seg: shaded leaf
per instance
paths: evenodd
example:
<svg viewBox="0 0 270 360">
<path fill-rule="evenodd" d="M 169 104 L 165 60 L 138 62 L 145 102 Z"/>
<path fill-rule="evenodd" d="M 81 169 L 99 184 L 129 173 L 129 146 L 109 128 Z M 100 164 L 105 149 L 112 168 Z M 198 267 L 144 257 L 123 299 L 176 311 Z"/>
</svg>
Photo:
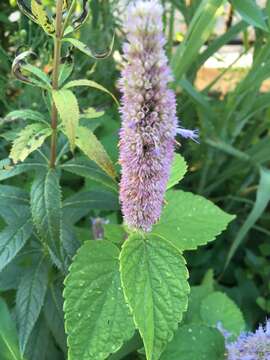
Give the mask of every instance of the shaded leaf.
<svg viewBox="0 0 270 360">
<path fill-rule="evenodd" d="M 218 324 L 221 324 L 223 329 L 229 332 L 235 339 L 241 332 L 245 330 L 245 322 L 242 314 L 240 310 L 236 305 L 226 294 L 219 292 L 213 292 L 213 293 L 204 298 L 201 303 L 200 310 L 201 317 L 205 324 L 210 326 L 217 327 Z"/>
<path fill-rule="evenodd" d="M 32 233 L 32 227 L 31 216 L 26 214 L 21 214 L 21 217 L 16 219 L 1 232 L 0 233 L 0 271 L 8 264 L 14 259 L 17 254 L 22 248 L 30 237 Z"/>
<path fill-rule="evenodd" d="M 16 296 L 16 316 L 18 324 L 19 332 L 19 342 L 21 351 L 24 352 L 30 335 L 37 320 L 39 316 L 44 300 L 47 288 L 48 276 L 48 269 L 44 258 L 42 258 L 33 266 L 26 273 L 21 280 Z"/>
<path fill-rule="evenodd" d="M 94 162 L 83 157 L 80 157 L 67 162 L 62 165 L 61 166 L 62 169 L 80 176 L 96 181 L 99 183 L 101 183 L 107 187 L 116 191 L 117 191 L 117 183 L 110 177 L 98 166 Z M 1 170 L 0 172 L 0 177 L 1 175 Z"/>
<path fill-rule="evenodd" d="M 218 330 L 208 327 L 204 325 L 193 324 L 179 327 L 175 334 L 173 339 L 168 345 L 165 351 L 162 355 L 160 360 L 224 360 L 225 349 L 224 338 Z"/>
<path fill-rule="evenodd" d="M 61 191 L 59 183 L 59 175 L 56 169 L 50 169 L 46 172 L 41 172 L 37 173 L 31 189 L 31 207 L 33 222 L 41 238 L 49 247 L 53 254 L 61 259 L 60 244 L 61 211 Z"/>
<path fill-rule="evenodd" d="M 13 319 L 12 319 L 7 306 L 5 302 L 0 297 L 0 320 L 1 318 L 0 325 L 0 354 L 1 360 L 24 360 L 20 353 L 19 349 L 16 328 Z"/>
</svg>

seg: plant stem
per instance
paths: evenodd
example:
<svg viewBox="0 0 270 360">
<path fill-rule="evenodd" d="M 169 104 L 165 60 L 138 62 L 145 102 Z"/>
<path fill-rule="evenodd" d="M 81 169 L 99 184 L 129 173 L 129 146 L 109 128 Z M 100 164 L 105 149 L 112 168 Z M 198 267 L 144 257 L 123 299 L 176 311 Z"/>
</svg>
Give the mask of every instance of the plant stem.
<svg viewBox="0 0 270 360">
<path fill-rule="evenodd" d="M 53 67 L 52 82 L 52 86 L 53 90 L 57 90 L 58 88 L 59 67 L 60 63 L 61 53 L 62 26 L 62 20 L 63 0 L 57 0 L 56 9 L 56 18 L 55 23 L 56 31 L 54 41 L 54 52 Z M 51 142 L 51 150 L 50 167 L 53 168 L 55 167 L 56 156 L 57 144 L 57 118 L 58 114 L 56 106 L 53 101 L 52 107 L 51 124 L 52 131 Z"/>
</svg>

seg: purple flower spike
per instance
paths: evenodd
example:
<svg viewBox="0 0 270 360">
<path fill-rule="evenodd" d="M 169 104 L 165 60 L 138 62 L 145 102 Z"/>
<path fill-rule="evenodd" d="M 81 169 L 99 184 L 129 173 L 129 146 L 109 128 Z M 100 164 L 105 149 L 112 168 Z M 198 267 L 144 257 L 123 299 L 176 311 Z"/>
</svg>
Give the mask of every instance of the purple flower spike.
<svg viewBox="0 0 270 360">
<path fill-rule="evenodd" d="M 265 327 L 261 326 L 257 329 L 255 333 L 242 333 L 235 342 L 230 342 L 226 340 L 226 345 L 228 356 L 228 360 L 270 360 L 270 319 L 266 323 Z"/>
<path fill-rule="evenodd" d="M 128 8 L 126 21 L 124 25 L 128 42 L 124 46 L 124 57 L 126 61 L 120 82 L 120 89 L 122 93 L 122 104 L 121 109 L 122 127 L 120 133 L 120 163 L 122 167 L 122 174 L 120 188 L 120 197 L 125 223 L 131 228 L 148 232 L 160 217 L 164 196 L 173 158 L 175 139 L 177 132 L 176 101 L 174 92 L 168 88 L 168 84 L 172 79 L 166 56 L 163 48 L 165 41 L 162 31 L 162 6 L 155 0 L 143 1 L 139 0 Z M 192 138 L 197 138 L 193 132 Z"/>
</svg>

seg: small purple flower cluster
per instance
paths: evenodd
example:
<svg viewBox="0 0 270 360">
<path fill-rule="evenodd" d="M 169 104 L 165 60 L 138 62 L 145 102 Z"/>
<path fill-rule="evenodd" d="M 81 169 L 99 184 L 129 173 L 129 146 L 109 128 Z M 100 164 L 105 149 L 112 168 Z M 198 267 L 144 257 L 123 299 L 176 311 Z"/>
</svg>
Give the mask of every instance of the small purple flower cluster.
<svg viewBox="0 0 270 360">
<path fill-rule="evenodd" d="M 267 320 L 265 327 L 261 326 L 257 329 L 255 333 L 242 333 L 235 342 L 230 342 L 228 340 L 226 345 L 228 356 L 228 360 L 270 360 L 270 320 Z"/>
<path fill-rule="evenodd" d="M 120 198 L 125 222 L 129 227 L 148 232 L 159 219 L 161 213 L 164 196 L 172 162 L 175 144 L 175 137 L 178 133 L 185 137 L 196 139 L 198 135 L 194 132 L 177 128 L 176 101 L 174 92 L 167 87 L 172 78 L 164 48 L 165 40 L 162 30 L 162 14 L 163 10 L 160 4 L 155 0 L 143 1 L 139 0 L 133 5 L 129 6 L 124 26 L 128 42 L 123 45 L 125 64 L 120 82 L 120 89 L 123 95 L 121 109 L 122 127 L 120 133 L 120 163 L 122 167 L 122 174 L 120 188 Z"/>
</svg>

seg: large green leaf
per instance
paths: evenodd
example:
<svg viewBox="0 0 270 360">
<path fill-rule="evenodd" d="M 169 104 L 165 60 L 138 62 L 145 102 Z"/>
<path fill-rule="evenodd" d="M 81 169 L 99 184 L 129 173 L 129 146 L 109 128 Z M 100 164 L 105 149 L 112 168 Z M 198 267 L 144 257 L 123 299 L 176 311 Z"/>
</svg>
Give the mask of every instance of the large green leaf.
<svg viewBox="0 0 270 360">
<path fill-rule="evenodd" d="M 102 360 L 107 358 L 109 354 L 115 352 L 122 346 L 123 342 L 131 338 L 134 328 L 131 316 L 125 303 L 120 281 L 119 270 L 119 251 L 117 247 L 108 241 L 86 241 L 80 249 L 70 269 L 70 273 L 65 281 L 64 299 L 65 298 L 64 308 L 66 324 L 66 330 L 68 334 L 69 360 Z"/>
<path fill-rule="evenodd" d="M 37 174 L 31 189 L 31 208 L 33 221 L 41 238 L 49 247 L 53 254 L 61 259 L 60 250 L 60 239 L 61 217 L 61 191 L 59 183 L 59 173 L 54 169 L 50 169 L 46 172 L 42 171 Z"/>
<path fill-rule="evenodd" d="M 1 360 L 23 360 L 19 350 L 16 329 L 15 324 L 10 314 L 7 306 L 5 302 L 0 297 L 0 352 L 0 356 Z"/>
<path fill-rule="evenodd" d="M 155 235 L 144 236 L 139 234 L 133 234 L 128 239 L 123 246 L 120 258 L 121 277 L 125 296 L 129 304 L 133 314 L 135 323 L 143 339 L 147 360 L 158 360 L 168 341 L 170 341 L 177 326 L 187 308 L 187 302 L 189 290 L 189 286 L 187 281 L 188 273 L 184 259 L 176 248 L 168 242 L 160 237 Z"/>
<path fill-rule="evenodd" d="M 39 261 L 30 268 L 28 270 L 23 277 L 20 282 L 18 290 L 16 294 L 16 318 L 18 323 L 19 333 L 19 338 L 20 348 L 22 352 L 24 352 L 30 335 L 37 320 L 41 310 L 44 300 L 47 288 L 48 276 L 48 270 L 47 266 L 45 262 L 45 258 L 41 258 Z"/>
<path fill-rule="evenodd" d="M 169 189 L 178 183 L 184 176 L 187 170 L 187 165 L 184 159 L 181 155 L 177 154 L 175 154 L 172 166 L 169 180 L 167 185 L 167 189 Z"/>
<path fill-rule="evenodd" d="M 71 150 L 73 151 L 75 146 L 76 134 L 79 123 L 79 108 L 77 100 L 74 94 L 69 90 L 63 89 L 61 90 L 53 91 L 52 93 L 54 101 L 61 118 L 65 131 L 65 133 L 69 140 Z"/>
<path fill-rule="evenodd" d="M 25 357 L 30 360 L 46 360 L 48 359 L 47 354 L 48 347 L 50 346 L 49 342 L 50 336 L 48 325 L 45 320 L 43 315 L 41 314 L 34 327 L 29 338 L 29 339 L 25 352 Z"/>
<path fill-rule="evenodd" d="M 114 179 L 116 177 L 116 173 L 114 167 L 110 158 L 103 146 L 91 130 L 85 127 L 80 126 L 77 131 L 77 135 L 76 144 L 83 152 L 86 155 L 92 160 L 111 177 Z"/>
<path fill-rule="evenodd" d="M 92 161 L 87 159 L 88 158 L 81 157 L 67 162 L 60 167 L 64 170 L 75 174 L 98 182 L 103 184 L 105 186 L 117 191 L 117 183 L 110 177 L 99 167 Z M 0 173 L 1 175 L 1 170 Z"/>
<path fill-rule="evenodd" d="M 12 111 L 6 115 L 6 118 L 12 120 L 18 119 L 31 120 L 45 123 L 47 124 L 45 119 L 43 115 L 40 112 L 29 109 L 25 109 L 21 110 L 16 110 Z"/>
<path fill-rule="evenodd" d="M 164 208 L 161 218 L 158 224 L 153 227 L 153 232 L 162 236 L 172 243 L 180 250 L 187 250 L 196 249 L 199 245 L 203 245 L 212 240 L 224 230 L 225 230 L 228 224 L 234 218 L 235 217 L 224 212 L 211 202 L 203 197 L 187 192 L 180 191 L 170 191 L 167 193 L 166 200 L 168 203 Z"/>
<path fill-rule="evenodd" d="M 168 345 L 165 351 L 159 360 L 223 360 L 225 352 L 224 338 L 217 329 L 210 328 L 204 325 L 193 324 L 179 327 L 172 341 Z"/>
<path fill-rule="evenodd" d="M 35 123 L 27 126 L 20 132 L 14 141 L 11 149 L 10 156 L 14 163 L 16 163 L 19 161 L 24 161 L 30 154 L 41 146 L 44 142 L 47 137 L 51 135 L 51 130 L 48 126 L 41 123 Z"/>
<path fill-rule="evenodd" d="M 214 292 L 202 300 L 200 310 L 201 317 L 205 324 L 215 327 L 219 324 L 221 324 L 223 329 L 227 331 L 235 337 L 237 337 L 241 332 L 245 330 L 245 322 L 242 314 L 240 310 L 236 305 L 226 294 L 219 292 Z"/>
<path fill-rule="evenodd" d="M 0 271 L 13 259 L 22 248 L 30 237 L 32 232 L 32 228 L 31 215 L 26 214 L 22 214 L 20 218 L 15 218 L 13 222 L 4 229 L 0 234 Z"/>
<path fill-rule="evenodd" d="M 239 13 L 246 22 L 252 26 L 258 27 L 259 28 L 265 31 L 269 31 L 269 30 L 264 19 L 264 15 L 262 11 L 258 5 L 257 6 L 256 1 L 252 0 L 231 0 L 232 3 L 234 7 Z"/>
</svg>

